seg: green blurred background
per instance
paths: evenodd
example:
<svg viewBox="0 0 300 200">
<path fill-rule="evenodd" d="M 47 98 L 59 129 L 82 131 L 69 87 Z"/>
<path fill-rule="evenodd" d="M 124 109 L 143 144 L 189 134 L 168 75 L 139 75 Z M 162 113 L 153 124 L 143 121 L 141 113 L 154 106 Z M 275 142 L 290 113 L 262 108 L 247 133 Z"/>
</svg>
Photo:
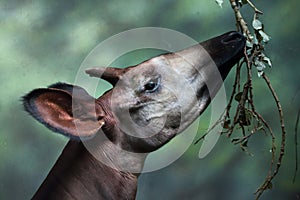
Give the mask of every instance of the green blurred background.
<svg viewBox="0 0 300 200">
<path fill-rule="evenodd" d="M 226 0 L 222 9 L 212 0 L 177 0 L 144 1 L 138 0 L 116 1 L 60 1 L 32 0 L 16 1 L 0 0 L 0 78 L 1 82 L 0 119 L 0 199 L 30 199 L 53 165 L 68 139 L 48 130 L 30 117 L 23 110 L 20 97 L 34 88 L 43 87 L 59 81 L 72 83 L 83 60 L 92 49 L 102 41 L 115 34 L 133 28 L 150 26 L 174 29 L 200 41 L 230 30 L 235 30 L 235 19 L 229 4 Z M 249 150 L 254 156 L 248 155 L 232 144 L 225 136 L 221 137 L 213 151 L 203 159 L 198 159 L 198 152 L 200 145 L 192 145 L 179 160 L 161 170 L 141 175 L 137 199 L 202 199 L 206 200 L 233 199 L 254 199 L 253 193 L 263 181 L 268 169 L 270 157 L 270 138 L 260 132 L 249 141 Z M 296 0 L 285 1 L 275 0 L 271 1 L 253 0 L 264 13 L 260 19 L 266 25 L 265 31 L 273 38 L 267 46 L 266 52 L 273 62 L 273 69 L 265 69 L 282 103 L 284 112 L 287 131 L 286 154 L 283 161 L 281 170 L 273 183 L 273 188 L 265 193 L 261 199 L 283 200 L 300 199 L 300 171 L 295 183 L 291 183 L 295 166 L 294 131 L 297 112 L 300 107 L 299 60 L 299 15 L 300 1 Z M 254 91 L 257 108 L 272 126 L 278 140 L 280 139 L 279 122 L 274 101 L 262 79 L 254 76 Z M 123 65 L 134 64 L 155 54 L 150 50 L 136 56 L 131 53 Z M 210 118 L 208 110 L 201 118 L 201 126 L 197 137 L 205 132 L 205 128 Z M 253 12 L 247 7 L 243 7 L 242 11 L 251 23 Z M 233 84 L 234 72 L 226 81 L 226 88 L 229 93 Z"/>
</svg>

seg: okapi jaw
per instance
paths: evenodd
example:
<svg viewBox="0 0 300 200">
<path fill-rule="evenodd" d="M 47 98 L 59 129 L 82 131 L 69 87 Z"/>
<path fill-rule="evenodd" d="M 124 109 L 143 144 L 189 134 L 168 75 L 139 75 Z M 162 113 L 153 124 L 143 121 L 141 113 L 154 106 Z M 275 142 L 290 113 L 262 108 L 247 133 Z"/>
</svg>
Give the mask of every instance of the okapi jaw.
<svg viewBox="0 0 300 200">
<path fill-rule="evenodd" d="M 123 149 L 130 151 L 144 153 L 153 151 L 159 148 L 169 141 L 176 135 L 186 128 L 202 113 L 216 94 L 233 65 L 243 57 L 245 43 L 245 39 L 239 32 L 229 32 L 178 52 L 165 54 L 153 58 L 135 66 L 123 69 L 107 67 L 108 68 L 93 68 L 85 71 L 92 76 L 100 77 L 112 83 L 114 87 L 109 93 L 111 99 L 110 106 L 114 120 L 116 121 L 117 130 L 118 134 L 114 134 L 112 141 Z M 97 100 L 101 102 L 102 96 Z"/>
</svg>

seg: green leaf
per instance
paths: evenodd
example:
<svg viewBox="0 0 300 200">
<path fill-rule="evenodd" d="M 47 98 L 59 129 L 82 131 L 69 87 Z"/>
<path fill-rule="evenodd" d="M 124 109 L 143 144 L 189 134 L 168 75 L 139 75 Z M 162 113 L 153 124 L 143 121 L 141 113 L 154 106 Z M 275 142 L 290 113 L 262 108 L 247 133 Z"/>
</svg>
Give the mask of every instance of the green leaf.
<svg viewBox="0 0 300 200">
<path fill-rule="evenodd" d="M 222 9 L 223 0 L 215 0 L 215 1 Z"/>
<path fill-rule="evenodd" d="M 246 51 L 247 55 L 251 55 L 251 54 L 253 47 L 253 43 L 247 40 L 246 43 L 246 48 L 247 46 L 246 50 L 247 49 Z"/>
<path fill-rule="evenodd" d="M 270 39 L 270 35 L 269 37 L 264 31 L 260 30 L 259 29 L 259 34 L 262 36 L 263 40 L 263 42 L 267 43 Z"/>
<path fill-rule="evenodd" d="M 262 28 L 262 24 L 258 19 L 254 19 L 252 23 L 253 28 L 256 30 L 261 30 Z"/>
<path fill-rule="evenodd" d="M 234 98 L 238 103 L 241 99 L 243 92 L 240 92 L 236 94 Z"/>
<path fill-rule="evenodd" d="M 246 46 L 250 48 L 253 48 L 253 43 L 251 43 L 251 42 L 247 40 L 246 42 Z"/>
<path fill-rule="evenodd" d="M 263 57 L 263 61 L 264 61 L 270 66 L 268 67 L 272 67 L 272 63 L 270 59 L 268 57 L 264 56 Z"/>
<path fill-rule="evenodd" d="M 254 45 L 258 45 L 258 40 L 256 36 L 256 34 L 253 38 L 253 43 Z"/>
<path fill-rule="evenodd" d="M 258 71 L 258 77 L 261 77 L 262 76 L 264 72 L 262 71 Z"/>
<path fill-rule="evenodd" d="M 251 55 L 252 49 L 247 49 L 246 53 L 248 54 L 246 55 Z"/>
<path fill-rule="evenodd" d="M 260 61 L 256 61 L 255 63 L 257 64 L 255 64 L 258 71 L 264 71 L 262 70 L 266 68 L 266 67 L 264 63 Z"/>
<path fill-rule="evenodd" d="M 266 67 L 264 63 L 261 61 L 257 59 L 255 59 L 254 64 L 255 65 L 257 70 L 258 70 L 258 77 L 261 77 L 263 73 L 263 71 Z"/>
</svg>

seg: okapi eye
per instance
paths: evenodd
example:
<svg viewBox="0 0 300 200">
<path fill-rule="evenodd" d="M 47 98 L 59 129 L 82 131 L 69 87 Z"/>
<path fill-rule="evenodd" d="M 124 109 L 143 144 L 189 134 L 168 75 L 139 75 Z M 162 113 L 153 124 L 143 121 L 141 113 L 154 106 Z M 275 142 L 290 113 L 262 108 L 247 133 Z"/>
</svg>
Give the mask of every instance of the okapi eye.
<svg viewBox="0 0 300 200">
<path fill-rule="evenodd" d="M 160 84 L 160 79 L 158 78 L 154 79 L 153 79 L 149 81 L 149 82 L 144 85 L 144 91 L 148 93 L 150 93 L 154 92 L 159 88 Z"/>
</svg>

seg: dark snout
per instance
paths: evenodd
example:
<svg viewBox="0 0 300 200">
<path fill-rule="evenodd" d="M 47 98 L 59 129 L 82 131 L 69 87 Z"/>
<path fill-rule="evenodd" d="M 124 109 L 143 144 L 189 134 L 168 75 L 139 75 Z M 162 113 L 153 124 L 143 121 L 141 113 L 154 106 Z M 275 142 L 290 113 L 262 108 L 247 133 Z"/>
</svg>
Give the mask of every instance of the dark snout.
<svg viewBox="0 0 300 200">
<path fill-rule="evenodd" d="M 223 79 L 225 79 L 230 70 L 234 65 L 236 63 L 243 57 L 244 49 L 246 41 L 245 37 L 240 33 L 238 32 L 232 31 L 206 41 L 202 42 L 201 44 L 210 55 L 211 57 L 214 61 L 218 68 Z"/>
</svg>

